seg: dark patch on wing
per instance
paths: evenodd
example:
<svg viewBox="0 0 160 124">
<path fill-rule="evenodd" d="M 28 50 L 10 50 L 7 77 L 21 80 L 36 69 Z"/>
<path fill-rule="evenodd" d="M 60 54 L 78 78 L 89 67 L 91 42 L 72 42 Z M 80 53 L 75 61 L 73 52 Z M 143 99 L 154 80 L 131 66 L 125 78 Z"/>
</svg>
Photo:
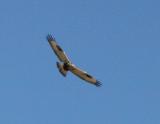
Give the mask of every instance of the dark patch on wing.
<svg viewBox="0 0 160 124">
<path fill-rule="evenodd" d="M 62 52 L 63 52 L 62 48 L 58 45 L 56 45 L 57 49 Z"/>
<path fill-rule="evenodd" d="M 66 63 L 63 64 L 63 69 L 67 71 L 69 70 L 69 65 Z"/>
<path fill-rule="evenodd" d="M 92 78 L 92 76 L 86 73 L 85 75 L 89 78 Z"/>
</svg>

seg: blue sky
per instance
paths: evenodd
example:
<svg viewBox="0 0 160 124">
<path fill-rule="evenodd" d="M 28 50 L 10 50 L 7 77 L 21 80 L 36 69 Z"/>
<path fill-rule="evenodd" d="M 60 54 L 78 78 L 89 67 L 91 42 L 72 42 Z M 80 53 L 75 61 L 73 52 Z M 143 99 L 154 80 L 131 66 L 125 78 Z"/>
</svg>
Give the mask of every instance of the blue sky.
<svg viewBox="0 0 160 124">
<path fill-rule="evenodd" d="M 160 32 L 160 1 L 156 0 L 120 0 L 59 0 L 16 0 L 12 1 L 6 0 L 1 0 L 0 3 L 0 78 L 0 123 L 3 124 L 160 124 Z M 68 72 L 67 78 L 62 77 L 58 71 L 55 64 L 58 60 L 52 51 L 46 39 L 48 33 L 54 35 L 57 41 L 75 64 L 100 80 L 104 84 L 100 89 L 85 82 Z"/>
</svg>

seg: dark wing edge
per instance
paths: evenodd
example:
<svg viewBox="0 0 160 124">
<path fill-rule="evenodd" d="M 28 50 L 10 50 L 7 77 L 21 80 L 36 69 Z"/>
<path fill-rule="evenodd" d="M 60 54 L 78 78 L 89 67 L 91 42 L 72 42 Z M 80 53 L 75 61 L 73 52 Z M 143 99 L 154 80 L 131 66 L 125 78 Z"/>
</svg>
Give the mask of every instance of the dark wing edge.
<svg viewBox="0 0 160 124">
<path fill-rule="evenodd" d="M 102 85 L 102 83 L 98 80 L 96 80 L 96 83 L 94 85 L 98 87 L 101 87 Z"/>
<path fill-rule="evenodd" d="M 48 34 L 46 38 L 47 38 L 48 42 L 55 41 L 56 41 L 54 37 L 50 34 Z"/>
</svg>

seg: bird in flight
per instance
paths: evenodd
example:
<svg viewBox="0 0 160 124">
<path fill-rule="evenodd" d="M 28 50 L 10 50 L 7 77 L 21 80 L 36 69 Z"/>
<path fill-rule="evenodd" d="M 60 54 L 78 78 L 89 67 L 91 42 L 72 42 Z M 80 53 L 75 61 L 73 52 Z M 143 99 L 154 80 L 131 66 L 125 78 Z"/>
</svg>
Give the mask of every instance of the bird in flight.
<svg viewBox="0 0 160 124">
<path fill-rule="evenodd" d="M 83 80 L 84 80 L 98 87 L 101 86 L 101 82 L 96 79 L 90 75 L 86 72 L 80 69 L 73 64 L 72 63 L 67 56 L 63 50 L 57 43 L 54 37 L 51 37 L 53 36 L 49 34 L 48 36 L 47 34 L 47 39 L 51 47 L 56 55 L 60 61 L 61 62 L 58 62 L 56 63 L 60 73 L 65 77 L 66 77 L 68 71 L 72 72 L 74 74 Z"/>
</svg>

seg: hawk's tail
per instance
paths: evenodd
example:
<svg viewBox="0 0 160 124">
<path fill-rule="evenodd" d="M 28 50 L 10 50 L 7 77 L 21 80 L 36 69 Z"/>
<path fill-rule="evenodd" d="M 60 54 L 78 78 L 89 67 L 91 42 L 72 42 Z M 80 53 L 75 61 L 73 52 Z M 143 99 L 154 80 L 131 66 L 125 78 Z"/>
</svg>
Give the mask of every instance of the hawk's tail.
<svg viewBox="0 0 160 124">
<path fill-rule="evenodd" d="M 62 63 L 61 65 L 58 61 L 56 64 L 57 64 L 57 68 L 58 68 L 60 73 L 61 73 L 65 78 L 67 74 L 67 70 L 64 69 Z"/>
</svg>

